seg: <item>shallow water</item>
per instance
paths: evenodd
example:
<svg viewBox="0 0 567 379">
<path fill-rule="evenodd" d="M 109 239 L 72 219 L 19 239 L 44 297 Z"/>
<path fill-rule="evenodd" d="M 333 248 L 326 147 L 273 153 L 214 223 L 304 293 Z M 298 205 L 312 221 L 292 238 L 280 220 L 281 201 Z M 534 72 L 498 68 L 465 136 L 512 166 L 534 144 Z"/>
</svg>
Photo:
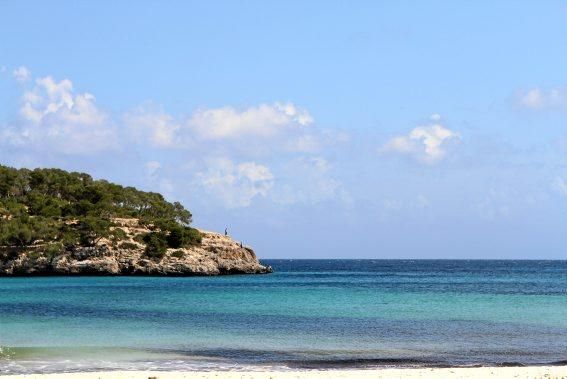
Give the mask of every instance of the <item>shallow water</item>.
<svg viewBox="0 0 567 379">
<path fill-rule="evenodd" d="M 266 260 L 276 270 L 275 274 L 255 276 L 166 278 L 152 277 L 80 277 L 0 278 L 0 373 L 47 372 L 106 369 L 258 369 L 267 366 L 283 369 L 296 367 L 469 365 L 476 364 L 540 364 L 567 360 L 567 261 L 332 260 Z"/>
</svg>

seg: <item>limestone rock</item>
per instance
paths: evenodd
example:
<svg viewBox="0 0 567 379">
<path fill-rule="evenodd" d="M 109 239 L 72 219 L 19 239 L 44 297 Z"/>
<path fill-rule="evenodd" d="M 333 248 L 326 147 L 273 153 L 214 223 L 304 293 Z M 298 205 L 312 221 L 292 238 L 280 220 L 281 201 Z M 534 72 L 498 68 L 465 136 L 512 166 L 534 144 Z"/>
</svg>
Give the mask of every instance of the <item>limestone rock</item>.
<svg viewBox="0 0 567 379">
<path fill-rule="evenodd" d="M 50 257 L 39 247 L 25 249 L 16 253 L 8 251 L 0 252 L 0 276 L 67 275 L 142 275 L 181 276 L 204 275 L 249 274 L 261 274 L 273 272 L 271 267 L 260 264 L 253 250 L 249 247 L 241 245 L 227 236 L 212 232 L 202 231 L 202 244 L 180 249 L 169 249 L 163 258 L 158 260 L 145 257 L 143 244 L 135 242 L 134 237 L 149 230 L 140 227 L 135 219 L 116 219 L 117 228 L 123 229 L 128 237 L 126 249 L 119 244 L 104 239 L 95 247 L 77 247 L 72 250 Z"/>
</svg>

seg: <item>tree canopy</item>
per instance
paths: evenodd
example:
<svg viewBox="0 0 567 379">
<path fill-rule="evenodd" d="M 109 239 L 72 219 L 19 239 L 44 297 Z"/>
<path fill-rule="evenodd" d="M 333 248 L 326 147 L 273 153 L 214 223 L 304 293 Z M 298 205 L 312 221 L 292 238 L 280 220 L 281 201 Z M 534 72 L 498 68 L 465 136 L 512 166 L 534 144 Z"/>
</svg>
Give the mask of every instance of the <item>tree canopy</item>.
<svg viewBox="0 0 567 379">
<path fill-rule="evenodd" d="M 94 246 L 101 238 L 110 236 L 113 232 L 111 227 L 113 218 L 138 218 L 141 224 L 156 229 L 170 240 L 175 247 L 200 241 L 197 231 L 189 227 L 193 215 L 178 202 L 169 202 L 159 193 L 141 191 L 131 187 L 126 187 L 103 180 L 95 180 L 88 174 L 57 169 L 16 169 L 0 165 L 0 246 L 26 246 L 36 243 L 45 243 L 58 244 L 63 249 L 78 245 Z M 147 238 L 148 241 L 156 239 Z"/>
</svg>

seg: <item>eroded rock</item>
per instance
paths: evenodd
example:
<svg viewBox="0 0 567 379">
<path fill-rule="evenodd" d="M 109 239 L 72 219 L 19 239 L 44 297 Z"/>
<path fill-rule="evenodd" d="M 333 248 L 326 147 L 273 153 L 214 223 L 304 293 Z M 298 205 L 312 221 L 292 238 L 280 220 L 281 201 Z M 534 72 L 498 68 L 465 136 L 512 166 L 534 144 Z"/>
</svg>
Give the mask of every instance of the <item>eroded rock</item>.
<svg viewBox="0 0 567 379">
<path fill-rule="evenodd" d="M 203 239 L 200 245 L 177 249 L 169 249 L 162 259 L 151 259 L 145 256 L 143 244 L 135 244 L 133 237 L 147 231 L 137 225 L 135 221 L 129 219 L 119 226 L 127 233 L 131 244 L 129 249 L 120 248 L 120 244 L 113 244 L 109 241 L 103 240 L 95 247 L 77 247 L 72 250 L 50 257 L 38 247 L 28 251 L 24 249 L 17 254 L 7 253 L 0 256 L 0 276 L 67 275 L 164 275 L 179 276 L 202 275 L 253 274 L 272 273 L 271 267 L 260 264 L 253 250 L 249 247 L 240 245 L 229 237 L 213 232 L 201 231 Z"/>
</svg>

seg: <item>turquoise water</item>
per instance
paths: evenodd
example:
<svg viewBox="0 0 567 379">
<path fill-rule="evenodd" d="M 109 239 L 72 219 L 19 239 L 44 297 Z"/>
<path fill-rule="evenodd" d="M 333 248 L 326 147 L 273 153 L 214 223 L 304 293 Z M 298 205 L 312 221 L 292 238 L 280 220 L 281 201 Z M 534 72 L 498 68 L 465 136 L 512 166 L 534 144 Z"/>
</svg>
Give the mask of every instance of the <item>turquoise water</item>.
<svg viewBox="0 0 567 379">
<path fill-rule="evenodd" d="M 567 261 L 505 261 L 309 260 L 303 261 L 274 260 L 265 262 L 277 271 L 272 275 L 174 278 L 152 277 L 78 277 L 0 278 L 0 373 L 48 372 L 105 369 L 253 369 L 268 366 L 283 369 L 297 367 L 470 365 L 475 364 L 540 364 L 567 361 Z"/>
</svg>

